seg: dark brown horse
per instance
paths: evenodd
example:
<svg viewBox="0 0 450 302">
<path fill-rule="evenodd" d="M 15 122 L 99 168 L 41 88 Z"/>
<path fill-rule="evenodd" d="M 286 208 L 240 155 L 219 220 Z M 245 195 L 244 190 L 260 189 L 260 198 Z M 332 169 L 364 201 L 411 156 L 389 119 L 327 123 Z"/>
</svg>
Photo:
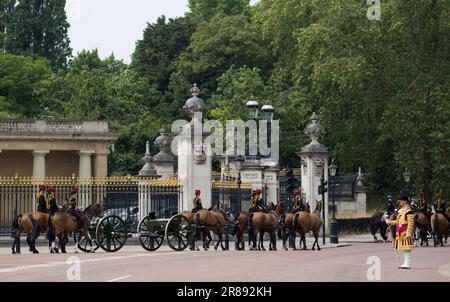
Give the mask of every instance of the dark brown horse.
<svg viewBox="0 0 450 302">
<path fill-rule="evenodd" d="M 243 212 L 242 212 L 237 216 L 235 220 L 238 226 L 236 237 L 237 243 L 237 245 L 240 250 L 244 250 L 244 241 L 243 243 L 245 230 L 248 229 L 249 233 L 249 247 L 253 241 L 253 230 L 250 230 L 249 221 L 250 213 L 245 211 Z M 271 202 L 270 202 L 267 208 L 268 212 L 274 209 L 275 205 Z"/>
<path fill-rule="evenodd" d="M 220 210 L 220 206 L 216 204 L 215 206 L 208 210 L 207 209 L 203 209 L 197 212 L 194 217 L 195 229 L 195 233 L 194 240 L 198 239 L 200 233 L 202 233 L 203 243 L 203 249 L 207 250 L 212 239 L 211 235 L 211 231 L 218 235 L 218 240 L 213 249 L 217 250 L 220 243 L 222 250 L 226 250 L 223 244 L 223 235 L 225 232 L 225 228 L 227 221 L 224 213 Z"/>
<path fill-rule="evenodd" d="M 316 201 L 316 208 L 313 213 L 301 212 L 295 214 L 293 220 L 293 230 L 301 235 L 300 247 L 303 241 L 303 250 L 307 250 L 306 243 L 306 233 L 312 231 L 315 238 L 314 244 L 313 245 L 312 250 L 315 250 L 316 243 L 319 251 L 321 250 L 318 241 L 321 225 L 322 227 L 321 211 L 322 204 L 320 201 Z M 296 249 L 294 241 L 294 250 Z"/>
<path fill-rule="evenodd" d="M 429 219 L 427 215 L 421 211 L 416 211 L 414 217 L 414 229 L 419 231 L 417 240 L 420 240 L 420 246 L 424 245 L 429 246 L 427 234 L 428 234 L 428 230 L 431 228 Z"/>
<path fill-rule="evenodd" d="M 447 242 L 448 233 L 448 229 L 449 223 L 447 219 L 443 214 L 440 213 L 436 214 L 438 215 L 434 214 L 431 217 L 431 225 L 433 236 L 434 242 L 434 246 L 436 246 L 439 244 L 442 246 L 444 246 L 443 240 L 443 236 L 445 238 L 445 242 Z"/>
<path fill-rule="evenodd" d="M 386 243 L 388 241 L 388 237 L 386 234 L 386 232 L 388 228 L 388 226 L 383 218 L 384 214 L 383 212 L 377 212 L 372 215 L 372 216 L 370 220 L 370 230 L 373 237 L 376 243 L 378 239 L 376 235 L 377 231 L 379 230 L 381 236 Z"/>
<path fill-rule="evenodd" d="M 89 234 L 89 227 L 93 218 L 101 216 L 104 209 L 104 204 L 97 202 L 86 208 L 83 212 L 83 225 L 79 227 L 77 218 L 69 213 L 67 212 L 58 212 L 48 218 L 48 234 L 50 253 L 57 253 L 60 251 L 54 245 L 55 237 L 58 237 L 62 253 L 66 253 L 66 245 L 68 241 L 68 234 L 71 233 L 80 232 L 78 239 L 75 246 L 75 252 L 77 252 L 78 244 L 83 237 L 87 239 L 90 245 L 92 245 L 92 239 Z"/>
<path fill-rule="evenodd" d="M 276 250 L 276 234 L 279 217 L 283 211 L 283 203 L 279 202 L 276 206 L 274 211 L 273 209 L 267 213 L 261 212 L 255 212 L 250 214 L 249 217 L 250 231 L 253 230 L 253 244 L 251 250 L 261 250 L 265 251 L 264 244 L 264 234 L 265 232 L 269 233 L 270 239 L 269 250 Z M 257 239 L 259 234 L 258 247 L 256 244 Z"/>
<path fill-rule="evenodd" d="M 293 238 L 288 240 L 295 242 L 296 237 L 296 233 L 293 228 L 293 220 L 296 213 L 286 213 L 284 217 L 284 221 L 282 221 L 282 231 L 283 247 L 285 250 L 289 250 L 288 249 L 286 242 L 288 238 Z M 304 212 L 310 213 L 310 208 L 309 201 L 306 205 Z"/>
<path fill-rule="evenodd" d="M 15 230 L 15 234 L 14 241 L 12 247 L 12 254 L 21 254 L 21 246 L 20 237 L 22 232 L 25 232 L 27 235 L 27 239 L 26 239 L 30 249 L 30 251 L 36 254 L 40 252 L 36 249 L 35 243 L 40 234 L 47 232 L 47 227 L 49 214 L 45 213 L 38 212 L 34 213 L 24 213 L 16 217 L 13 221 L 12 225 Z"/>
</svg>

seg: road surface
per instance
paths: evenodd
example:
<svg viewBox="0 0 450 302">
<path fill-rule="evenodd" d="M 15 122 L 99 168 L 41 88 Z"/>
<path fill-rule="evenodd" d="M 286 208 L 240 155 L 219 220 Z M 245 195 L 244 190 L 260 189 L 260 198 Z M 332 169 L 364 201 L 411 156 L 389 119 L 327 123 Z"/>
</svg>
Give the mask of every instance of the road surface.
<svg viewBox="0 0 450 302">
<path fill-rule="evenodd" d="M 93 254 L 54 254 L 42 253 L 38 255 L 26 254 L 10 256 L 8 248 L 0 248 L 0 281 L 12 282 L 17 281 L 25 282 L 42 281 L 124 282 L 139 281 L 198 282 L 220 282 L 265 281 L 278 282 L 317 281 L 431 281 L 450 281 L 450 244 L 443 247 L 418 247 L 413 252 L 413 270 L 397 270 L 398 261 L 391 243 L 352 242 L 350 246 L 326 248 L 321 251 L 287 251 L 281 250 L 269 252 L 255 251 L 225 251 L 175 252 L 164 246 L 157 252 L 145 252 L 140 246 L 127 246 L 120 252 L 113 254 L 101 252 Z"/>
</svg>

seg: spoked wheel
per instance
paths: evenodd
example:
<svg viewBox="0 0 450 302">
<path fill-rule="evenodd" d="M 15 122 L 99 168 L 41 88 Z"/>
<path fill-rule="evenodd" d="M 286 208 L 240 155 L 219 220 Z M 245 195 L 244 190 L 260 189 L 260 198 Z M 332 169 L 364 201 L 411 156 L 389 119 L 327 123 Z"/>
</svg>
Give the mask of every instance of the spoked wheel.
<svg viewBox="0 0 450 302">
<path fill-rule="evenodd" d="M 77 245 L 78 249 L 86 253 L 90 253 L 94 252 L 100 248 L 98 247 L 100 247 L 95 238 L 95 229 L 90 229 L 89 232 L 90 238 L 91 236 L 91 241 L 85 236 L 81 234 L 83 233 L 75 234 L 73 235 L 81 237 Z"/>
<path fill-rule="evenodd" d="M 161 246 L 164 240 L 164 224 L 158 222 L 150 219 L 151 217 L 147 216 L 140 221 L 138 228 L 138 233 L 140 242 L 143 248 L 148 251 L 154 251 L 158 250 Z"/>
<path fill-rule="evenodd" d="M 182 251 L 186 249 L 189 245 L 192 237 L 192 228 L 188 220 L 184 217 L 180 215 L 176 215 L 169 220 L 166 227 L 166 236 L 168 241 L 168 245 L 175 251 Z"/>
<path fill-rule="evenodd" d="M 113 215 L 107 216 L 101 219 L 96 229 L 96 238 L 98 243 L 103 250 L 107 252 L 116 252 L 120 250 L 124 245 L 128 237 L 126 226 L 124 221 L 120 217 Z"/>
</svg>

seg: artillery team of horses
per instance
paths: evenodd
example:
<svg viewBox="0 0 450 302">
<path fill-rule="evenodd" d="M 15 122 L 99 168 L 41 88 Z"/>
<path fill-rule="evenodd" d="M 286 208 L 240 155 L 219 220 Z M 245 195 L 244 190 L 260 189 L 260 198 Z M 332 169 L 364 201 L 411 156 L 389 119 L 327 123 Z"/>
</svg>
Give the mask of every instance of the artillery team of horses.
<svg viewBox="0 0 450 302">
<path fill-rule="evenodd" d="M 447 244 L 449 229 L 449 223 L 446 217 L 440 213 L 432 213 L 430 208 L 421 210 L 419 209 L 415 209 L 414 224 L 414 237 L 416 245 L 425 246 L 429 246 L 429 239 L 433 239 L 433 245 L 435 246 Z M 391 234 L 391 238 L 395 238 L 395 229 L 388 226 L 384 220 L 384 212 L 377 212 L 371 217 L 370 229 L 375 241 L 379 241 L 376 235 L 378 230 L 381 236 L 386 243 L 388 241 L 387 230 Z M 388 218 L 392 221 L 396 219 L 396 214 L 394 213 Z M 446 209 L 447 217 L 450 213 L 450 208 Z"/>
<path fill-rule="evenodd" d="M 218 239 L 214 247 L 217 251 L 219 246 L 224 250 L 228 249 L 224 244 L 224 236 L 235 235 L 238 249 L 244 250 L 244 234 L 248 233 L 249 244 L 250 250 L 265 250 L 264 243 L 264 235 L 268 234 L 270 239 L 269 250 L 277 250 L 276 241 L 277 230 L 281 230 L 284 249 L 288 249 L 286 243 L 288 236 L 300 235 L 300 243 L 306 251 L 306 234 L 310 232 L 314 235 L 315 240 L 312 250 L 319 249 L 318 237 L 322 223 L 321 216 L 322 204 L 318 201 L 315 211 L 310 213 L 309 204 L 304 211 L 293 213 L 285 213 L 282 201 L 277 204 L 269 203 L 267 211 L 250 213 L 242 211 L 236 218 L 231 215 L 218 203 L 210 209 L 202 209 L 196 213 L 186 211 L 174 216 L 169 220 L 156 220 L 151 214 L 140 221 L 138 229 L 138 235 L 142 245 L 146 250 L 153 251 L 158 249 L 166 236 L 170 247 L 175 250 L 183 250 L 189 246 L 194 250 L 200 250 L 196 245 L 197 241 L 202 240 L 204 249 L 207 250 L 212 240 L 211 232 L 215 234 Z M 86 252 L 94 252 L 99 246 L 110 253 L 119 250 L 124 244 L 127 238 L 131 236 L 124 231 L 120 218 L 115 216 L 102 218 L 99 224 L 93 220 L 102 216 L 105 207 L 104 202 L 96 202 L 85 209 L 82 213 L 81 222 L 68 211 L 67 205 L 63 205 L 58 212 L 52 215 L 45 213 L 24 213 L 16 217 L 13 222 L 15 233 L 12 249 L 12 254 L 21 254 L 20 241 L 22 232 L 26 234 L 29 250 L 34 253 L 39 253 L 36 247 L 36 241 L 42 234 L 49 240 L 49 249 L 51 253 L 66 252 L 66 246 L 69 241 L 69 234 L 74 234 L 75 244 L 75 253 L 80 249 Z M 108 245 L 103 246 L 98 237 L 109 238 Z M 105 221 L 111 220 L 115 223 L 108 225 L 100 225 Z M 55 238 L 58 238 L 59 246 L 55 246 Z M 109 232 L 99 236 L 99 232 Z M 84 242 L 84 249 L 79 245 Z"/>
</svg>

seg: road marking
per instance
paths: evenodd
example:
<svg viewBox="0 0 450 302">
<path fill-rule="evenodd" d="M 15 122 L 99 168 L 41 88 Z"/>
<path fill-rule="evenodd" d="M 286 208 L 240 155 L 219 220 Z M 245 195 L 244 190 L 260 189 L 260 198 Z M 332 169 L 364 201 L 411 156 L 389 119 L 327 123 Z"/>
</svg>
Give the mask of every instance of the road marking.
<svg viewBox="0 0 450 302">
<path fill-rule="evenodd" d="M 144 254 L 140 254 L 125 256 L 118 256 L 101 258 L 97 258 L 81 260 L 80 263 L 83 264 L 83 263 L 98 262 L 114 260 L 120 260 L 133 258 L 148 257 L 152 257 L 164 255 L 178 255 L 183 254 L 196 253 L 193 251 L 189 251 L 185 252 L 172 252 L 166 253 Z M 8 268 L 0 269 L 0 273 L 8 273 L 20 271 L 24 270 L 28 270 L 40 268 L 46 268 L 60 266 L 64 265 L 68 265 L 66 261 L 59 261 L 57 262 L 53 262 L 42 264 L 25 265 L 12 267 Z"/>
<path fill-rule="evenodd" d="M 438 271 L 440 275 L 444 276 L 445 277 L 450 279 L 450 263 L 448 264 L 442 265 L 440 266 Z"/>
<path fill-rule="evenodd" d="M 106 282 L 113 282 L 117 281 L 131 277 L 131 275 L 126 275 L 128 276 L 117 277 L 119 278 L 112 279 Z"/>
</svg>

